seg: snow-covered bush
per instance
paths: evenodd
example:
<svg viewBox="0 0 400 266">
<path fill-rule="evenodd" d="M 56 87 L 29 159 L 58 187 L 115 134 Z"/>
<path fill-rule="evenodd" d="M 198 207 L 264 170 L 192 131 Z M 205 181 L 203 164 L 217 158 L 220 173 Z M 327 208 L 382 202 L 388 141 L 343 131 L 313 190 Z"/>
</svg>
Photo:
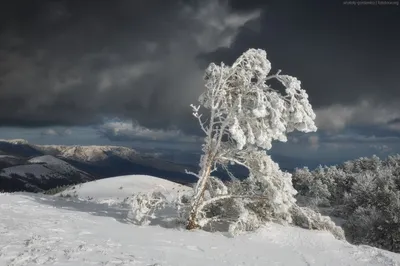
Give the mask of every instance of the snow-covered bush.
<svg viewBox="0 0 400 266">
<path fill-rule="evenodd" d="M 201 221 L 201 225 L 204 230 L 219 231 L 229 231 L 233 236 L 241 232 L 255 230 L 268 222 L 289 223 L 292 217 L 288 216 L 289 210 L 282 210 L 276 207 L 278 206 L 273 200 L 273 195 L 269 188 L 267 188 L 266 182 L 259 182 L 251 178 L 248 178 L 242 181 L 237 180 L 226 183 L 227 193 L 230 197 L 210 203 L 200 214 L 199 221 Z"/>
<path fill-rule="evenodd" d="M 279 219 L 290 221 L 290 209 L 295 201 L 294 196 L 296 192 L 292 186 L 290 174 L 282 172 L 277 164 L 272 161 L 266 151 L 272 147 L 272 141 L 287 141 L 286 134 L 295 130 L 306 132 L 316 131 L 315 121 L 315 115 L 309 102 L 307 93 L 300 87 L 301 83 L 297 78 L 287 75 L 276 74 L 270 75 L 271 65 L 264 50 L 256 49 L 250 49 L 238 58 L 231 66 L 210 64 L 205 73 L 205 90 L 199 99 L 200 105 L 196 106 L 192 105 L 193 114 L 199 121 L 201 128 L 205 135 L 199 173 L 193 173 L 198 179 L 191 205 L 187 226 L 190 230 L 201 226 L 211 219 L 206 214 L 205 210 L 218 201 L 233 199 L 240 211 L 235 222 L 246 223 L 257 223 L 253 216 L 249 214 L 248 204 L 243 202 L 261 200 L 260 195 L 254 193 L 254 188 L 260 185 L 263 189 L 261 195 L 265 204 L 270 206 L 271 218 Z M 215 189 L 209 177 L 218 165 L 225 168 L 230 163 L 238 164 L 247 168 L 250 173 L 249 178 L 251 185 L 250 189 L 238 199 L 238 195 L 229 193 L 222 183 L 218 184 L 218 189 Z M 277 80 L 285 89 L 285 94 L 267 84 L 272 79 Z M 204 118 L 199 112 L 201 106 L 210 112 Z"/>
<path fill-rule="evenodd" d="M 319 213 L 309 208 L 305 207 L 300 207 L 296 205 L 292 207 L 291 212 L 293 219 L 293 224 L 300 227 L 312 230 L 323 230 L 331 232 L 337 239 L 345 239 L 344 232 L 342 228 L 335 225 L 331 218 L 327 216 L 323 216 Z"/>
<path fill-rule="evenodd" d="M 168 202 L 165 196 L 160 192 L 153 192 L 149 193 L 138 193 L 133 195 L 125 200 L 125 203 L 130 205 L 131 209 L 130 213 L 128 215 L 128 219 L 133 223 L 139 225 L 145 225 L 149 224 L 151 219 L 158 218 L 155 214 L 158 210 L 165 208 Z"/>
<path fill-rule="evenodd" d="M 189 200 L 191 195 L 181 194 L 172 194 L 164 191 L 155 190 L 147 193 L 138 193 L 126 198 L 123 203 L 130 207 L 130 210 L 127 217 L 128 222 L 138 225 L 159 225 L 165 227 L 178 227 L 184 225 L 187 219 L 188 209 L 190 207 Z"/>
</svg>

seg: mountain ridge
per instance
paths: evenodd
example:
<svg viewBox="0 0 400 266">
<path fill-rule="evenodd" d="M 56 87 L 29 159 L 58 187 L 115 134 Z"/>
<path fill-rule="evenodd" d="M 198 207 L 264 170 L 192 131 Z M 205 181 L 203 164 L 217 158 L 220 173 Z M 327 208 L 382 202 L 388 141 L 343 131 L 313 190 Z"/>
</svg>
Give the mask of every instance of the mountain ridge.
<svg viewBox="0 0 400 266">
<path fill-rule="evenodd" d="M 179 183 L 191 183 L 195 181 L 193 177 L 185 173 L 185 169 L 194 170 L 187 166 L 181 165 L 152 156 L 147 154 L 143 155 L 134 149 L 126 147 L 116 146 L 85 145 L 81 146 L 77 145 L 42 145 L 30 144 L 27 140 L 18 139 L 14 140 L 0 140 L 0 175 L 0 191 L 5 191 L 9 192 L 18 191 L 40 192 L 54 187 L 85 182 L 87 181 L 131 174 L 146 174 L 159 176 L 165 179 Z M 58 170 L 62 168 L 70 170 L 74 178 L 68 180 L 69 175 L 68 171 L 64 171 L 60 174 L 68 178 L 60 178 Z M 57 170 L 52 166 L 58 165 Z"/>
</svg>

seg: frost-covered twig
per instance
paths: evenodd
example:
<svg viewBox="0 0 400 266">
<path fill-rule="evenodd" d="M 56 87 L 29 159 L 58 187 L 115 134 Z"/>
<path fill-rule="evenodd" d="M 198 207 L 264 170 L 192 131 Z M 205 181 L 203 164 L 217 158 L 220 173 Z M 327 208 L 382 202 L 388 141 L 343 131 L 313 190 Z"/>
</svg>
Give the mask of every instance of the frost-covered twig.
<svg viewBox="0 0 400 266">
<path fill-rule="evenodd" d="M 203 132 L 207 134 L 207 130 L 204 125 L 204 123 L 201 119 L 202 115 L 198 113 L 199 109 L 200 109 L 200 105 L 198 106 L 194 106 L 193 104 L 189 105 L 192 107 L 193 112 L 193 116 L 197 118 L 199 122 L 199 124 Z"/>
<path fill-rule="evenodd" d="M 198 178 L 199 178 L 199 175 L 193 172 L 189 171 L 186 169 L 185 168 L 185 173 L 188 174 L 192 175 Z"/>
</svg>

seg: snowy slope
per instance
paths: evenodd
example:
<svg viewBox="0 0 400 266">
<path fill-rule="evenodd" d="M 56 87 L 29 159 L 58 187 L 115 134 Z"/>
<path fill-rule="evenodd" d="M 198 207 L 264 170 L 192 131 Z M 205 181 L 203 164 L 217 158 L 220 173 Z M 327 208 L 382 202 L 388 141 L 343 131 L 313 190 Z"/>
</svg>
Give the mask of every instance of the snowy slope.
<svg viewBox="0 0 400 266">
<path fill-rule="evenodd" d="M 129 148 L 116 146 L 95 146 L 97 145 L 89 146 L 75 146 L 53 145 L 34 145 L 37 149 L 47 154 L 51 153 L 52 154 L 59 156 L 63 158 L 67 158 L 81 161 L 92 162 L 100 161 L 105 159 L 111 155 L 118 156 L 125 159 L 133 159 L 140 155 L 134 150 Z"/>
<path fill-rule="evenodd" d="M 51 170 L 42 165 L 36 164 L 30 164 L 28 165 L 22 165 L 10 167 L 4 169 L 0 171 L 0 175 L 7 178 L 13 178 L 12 175 L 16 175 L 20 177 L 24 177 L 27 178 L 29 174 L 39 179 L 42 178 L 47 179 L 51 178 L 55 178 L 58 176 L 56 175 L 51 175 L 53 174 Z"/>
<path fill-rule="evenodd" d="M 45 155 L 43 156 L 35 157 L 27 161 L 32 164 L 43 164 L 45 167 L 62 175 L 67 175 L 73 173 L 79 173 L 83 175 L 83 176 L 87 176 L 88 174 L 83 172 L 69 164 L 53 156 L 49 155 Z M 89 177 L 88 179 L 85 180 L 89 180 Z"/>
<path fill-rule="evenodd" d="M 49 155 L 32 158 L 21 165 L 13 166 L 0 169 L 0 189 L 4 189 L 6 191 L 19 191 L 23 190 L 26 191 L 37 192 L 55 187 L 57 186 L 80 183 L 93 180 L 94 177 L 80 170 L 61 160 Z"/>
<path fill-rule="evenodd" d="M 143 175 L 130 175 L 126 176 L 122 176 L 98 180 L 85 183 L 68 189 L 56 195 L 69 195 L 77 197 L 81 199 L 86 199 L 90 198 L 94 201 L 102 203 L 106 202 L 109 203 L 115 202 L 116 203 L 120 202 L 125 198 L 132 195 L 133 193 L 144 192 L 144 193 L 154 191 L 156 190 L 166 192 L 164 194 L 190 191 L 191 188 L 163 179 L 151 176 Z"/>
<path fill-rule="evenodd" d="M 400 265 L 400 255 L 365 246 L 354 246 L 335 239 L 327 233 L 270 224 L 257 232 L 232 238 L 226 237 L 220 234 L 199 231 L 193 232 L 157 227 L 141 227 L 128 224 L 124 221 L 125 211 L 109 205 L 27 193 L 17 193 L 13 194 L 0 194 L 0 265 L 19 266 L 26 265 L 127 265 L 148 266 L 152 265 L 165 266 L 197 266 L 270 265 L 342 265 Z"/>
<path fill-rule="evenodd" d="M 8 155 L 0 155 L 0 159 L 17 159 L 17 157 L 16 156 Z"/>
<path fill-rule="evenodd" d="M 0 139 L 0 142 L 7 142 L 11 144 L 28 144 L 28 141 L 27 141 L 23 139 Z"/>
</svg>

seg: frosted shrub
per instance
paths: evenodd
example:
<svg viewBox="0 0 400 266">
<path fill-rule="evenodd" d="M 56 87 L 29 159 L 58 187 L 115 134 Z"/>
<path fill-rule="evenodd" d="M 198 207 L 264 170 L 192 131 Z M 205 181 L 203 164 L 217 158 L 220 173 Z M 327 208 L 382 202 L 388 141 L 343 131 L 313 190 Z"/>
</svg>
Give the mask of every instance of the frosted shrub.
<svg viewBox="0 0 400 266">
<path fill-rule="evenodd" d="M 160 192 L 154 192 L 150 193 L 139 193 L 132 196 L 125 200 L 125 203 L 130 204 L 131 210 L 128 215 L 128 219 L 133 223 L 139 225 L 146 225 L 150 223 L 150 220 L 157 218 L 156 215 L 157 210 L 163 209 L 168 203 L 166 197 Z"/>
<path fill-rule="evenodd" d="M 189 206 L 189 199 L 191 195 L 177 194 L 177 195 L 159 191 L 154 191 L 147 193 L 141 193 L 135 194 L 125 199 L 124 203 L 130 207 L 127 219 L 130 222 L 137 225 L 160 225 L 164 227 L 178 227 L 183 224 L 187 219 L 187 215 Z"/>
<path fill-rule="evenodd" d="M 319 213 L 313 210 L 306 207 L 293 206 L 291 210 L 294 225 L 307 229 L 314 230 L 323 230 L 331 232 L 337 239 L 345 239 L 344 233 L 343 229 L 335 225 L 331 218 L 327 216 L 323 216 Z"/>
</svg>

